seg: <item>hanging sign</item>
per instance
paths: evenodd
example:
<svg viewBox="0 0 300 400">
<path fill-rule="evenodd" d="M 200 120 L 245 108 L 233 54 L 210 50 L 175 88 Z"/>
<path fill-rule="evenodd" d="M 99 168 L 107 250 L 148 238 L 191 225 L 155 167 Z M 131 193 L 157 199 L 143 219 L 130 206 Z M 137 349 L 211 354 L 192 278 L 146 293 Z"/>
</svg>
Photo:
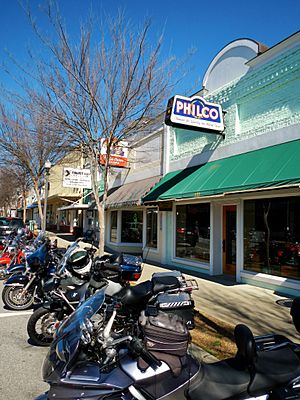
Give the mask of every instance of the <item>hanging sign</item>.
<svg viewBox="0 0 300 400">
<path fill-rule="evenodd" d="M 128 143 L 123 141 L 118 141 L 116 140 L 112 145 L 110 150 L 109 165 L 109 166 L 121 168 L 127 167 L 128 163 Z M 100 165 L 105 165 L 107 152 L 107 140 L 102 138 L 101 142 Z"/>
<path fill-rule="evenodd" d="M 213 133 L 221 134 L 224 130 L 223 114 L 221 106 L 218 104 L 208 102 L 201 97 L 194 96 L 190 98 L 178 95 L 177 95 L 169 100 L 166 113 L 165 120 L 166 125 L 195 130 L 203 130 Z"/>
<path fill-rule="evenodd" d="M 63 172 L 63 187 L 70 188 L 83 188 L 90 189 L 92 188 L 91 181 L 91 174 L 90 169 L 78 169 L 66 167 L 64 167 Z"/>
</svg>

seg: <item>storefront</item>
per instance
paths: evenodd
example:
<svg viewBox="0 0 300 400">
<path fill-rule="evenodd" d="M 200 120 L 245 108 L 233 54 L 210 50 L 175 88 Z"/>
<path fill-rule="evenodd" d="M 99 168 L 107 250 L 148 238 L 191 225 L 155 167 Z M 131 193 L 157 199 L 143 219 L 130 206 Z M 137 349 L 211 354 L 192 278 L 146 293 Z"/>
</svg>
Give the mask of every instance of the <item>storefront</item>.
<svg viewBox="0 0 300 400">
<path fill-rule="evenodd" d="M 111 189 L 106 202 L 106 246 L 109 250 L 117 252 L 125 251 L 142 254 L 145 241 L 153 249 L 157 244 L 157 208 L 146 208 L 141 205 L 141 198 L 160 180 L 160 175 L 149 178 L 124 184 L 123 186 Z"/>
<path fill-rule="evenodd" d="M 150 261 L 154 261 L 192 273 L 216 275 L 230 274 L 239 282 L 245 282 L 292 294 L 298 294 L 300 287 L 300 89 L 300 32 L 268 50 L 256 42 L 244 39 L 235 41 L 224 47 L 211 63 L 203 79 L 203 89 L 198 93 L 208 102 L 221 104 L 225 114 L 224 121 L 226 129 L 223 137 L 178 126 L 165 127 L 165 132 L 168 142 L 165 157 L 165 173 L 163 178 L 143 199 L 144 207 L 158 207 L 157 222 L 158 242 L 156 258 L 145 245 L 144 257 Z M 191 99 L 191 104 L 197 104 L 196 96 Z M 199 113 L 194 106 L 194 113 Z"/>
</svg>

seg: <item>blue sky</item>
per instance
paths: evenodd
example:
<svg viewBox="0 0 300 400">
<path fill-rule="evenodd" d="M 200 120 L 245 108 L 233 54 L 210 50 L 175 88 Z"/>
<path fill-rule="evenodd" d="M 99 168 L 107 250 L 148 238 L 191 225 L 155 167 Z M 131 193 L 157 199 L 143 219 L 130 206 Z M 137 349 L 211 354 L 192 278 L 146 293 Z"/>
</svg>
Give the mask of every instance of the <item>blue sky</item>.
<svg viewBox="0 0 300 400">
<path fill-rule="evenodd" d="M 119 7 L 124 8 L 134 27 L 141 24 L 145 17 L 152 17 L 152 37 L 155 38 L 164 31 L 164 51 L 166 55 L 172 54 L 179 58 L 184 57 L 190 48 L 196 48 L 196 52 L 190 59 L 187 66 L 191 71 L 176 92 L 186 94 L 186 90 L 193 90 L 201 87 L 202 78 L 210 62 L 220 49 L 233 40 L 244 37 L 251 38 L 262 42 L 270 47 L 292 34 L 300 29 L 300 0 L 259 0 L 247 1 L 235 0 L 231 1 L 217 0 L 205 1 L 195 0 L 191 2 L 176 0 L 152 0 L 147 2 L 142 0 L 58 0 L 59 7 L 69 29 L 71 37 L 75 35 L 80 22 L 92 9 L 94 14 L 100 16 L 105 13 L 115 15 Z M 0 0 L 1 9 L 0 18 L 0 55 L 2 63 L 6 58 L 5 51 L 6 48 L 22 62 L 26 62 L 26 46 L 33 47 L 37 52 L 41 51 L 23 12 L 17 0 Z M 4 83 L 9 86 L 13 85 L 12 81 L 0 70 L 0 82 Z M 38 10 L 39 5 L 44 3 L 40 0 L 29 0 L 33 10 Z M 43 27 L 44 21 L 37 11 L 39 22 Z"/>
</svg>

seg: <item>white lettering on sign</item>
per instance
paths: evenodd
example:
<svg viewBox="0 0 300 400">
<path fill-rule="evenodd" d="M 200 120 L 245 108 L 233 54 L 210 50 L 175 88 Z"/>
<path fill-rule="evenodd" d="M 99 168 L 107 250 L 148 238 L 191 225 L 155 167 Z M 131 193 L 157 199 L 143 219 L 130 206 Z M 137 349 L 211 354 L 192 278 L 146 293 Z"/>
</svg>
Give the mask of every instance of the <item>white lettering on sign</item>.
<svg viewBox="0 0 300 400">
<path fill-rule="evenodd" d="M 218 132 L 224 132 L 223 112 L 221 106 L 218 104 L 208 102 L 204 98 L 195 96 L 191 98 L 189 98 L 182 96 L 176 95 L 172 101 L 172 109 L 168 111 L 166 119 L 166 124 L 170 125 L 174 124 L 174 126 L 183 124 L 186 129 L 190 126 L 194 128 L 205 129 Z"/>
</svg>

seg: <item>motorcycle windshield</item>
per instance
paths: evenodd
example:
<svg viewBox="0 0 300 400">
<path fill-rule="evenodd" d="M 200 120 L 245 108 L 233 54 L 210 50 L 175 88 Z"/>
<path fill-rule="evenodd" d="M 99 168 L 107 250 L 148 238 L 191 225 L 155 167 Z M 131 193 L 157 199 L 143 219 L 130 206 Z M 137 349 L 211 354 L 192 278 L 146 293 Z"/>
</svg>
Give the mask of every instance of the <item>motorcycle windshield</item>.
<svg viewBox="0 0 300 400">
<path fill-rule="evenodd" d="M 43 378 L 45 381 L 54 383 L 60 380 L 67 372 L 72 361 L 76 356 L 79 350 L 82 333 L 82 329 L 86 320 L 91 318 L 103 305 L 105 297 L 105 289 L 100 290 L 81 305 L 67 318 L 57 330 L 54 341 L 52 343 L 43 365 Z"/>
<path fill-rule="evenodd" d="M 33 242 L 33 246 L 35 246 L 35 247 L 39 245 L 39 243 L 43 242 L 45 239 L 45 235 L 41 230 L 38 235 Z"/>
<path fill-rule="evenodd" d="M 41 264 L 45 263 L 47 251 L 47 247 L 46 243 L 41 246 L 34 252 L 30 254 L 27 258 L 27 261 L 30 266 L 30 264 L 31 262 L 37 259 L 38 259 Z"/>
<path fill-rule="evenodd" d="M 75 249 L 79 247 L 78 241 L 75 241 L 69 246 L 67 250 L 64 254 L 58 269 L 57 272 L 58 275 L 62 275 L 66 270 L 66 264 L 68 259 Z"/>
</svg>

